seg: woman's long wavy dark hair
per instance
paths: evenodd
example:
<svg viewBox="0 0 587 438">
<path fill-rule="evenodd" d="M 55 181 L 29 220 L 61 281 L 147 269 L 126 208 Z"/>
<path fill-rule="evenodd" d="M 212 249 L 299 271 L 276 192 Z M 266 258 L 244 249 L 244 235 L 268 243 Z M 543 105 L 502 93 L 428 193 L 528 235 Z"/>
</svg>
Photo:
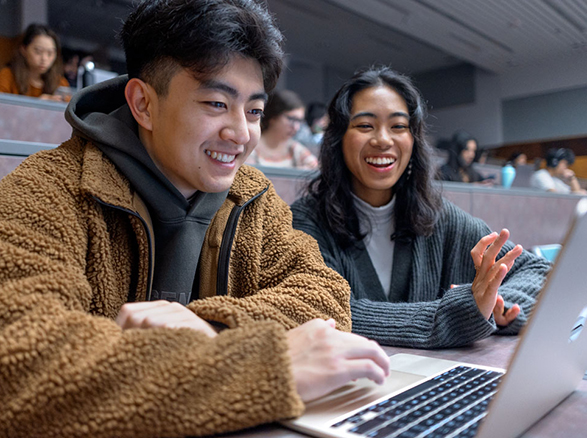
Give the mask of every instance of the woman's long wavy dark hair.
<svg viewBox="0 0 587 438">
<path fill-rule="evenodd" d="M 28 47 L 37 36 L 47 36 L 54 40 L 56 51 L 56 56 L 55 60 L 47 72 L 40 76 L 43 81 L 43 94 L 54 94 L 55 90 L 59 87 L 60 81 L 63 75 L 63 70 L 61 54 L 61 47 L 58 35 L 45 25 L 32 23 L 27 27 L 22 37 L 19 47 L 10 63 L 10 67 L 13 73 L 20 94 L 24 95 L 29 91 L 30 73 L 24 56 L 21 52 L 20 47 Z"/>
<path fill-rule="evenodd" d="M 318 205 L 318 213 L 323 221 L 330 229 L 342 247 L 348 247 L 365 237 L 360 233 L 358 215 L 353 203 L 352 190 L 352 176 L 344 161 L 342 147 L 343 137 L 348 128 L 354 95 L 365 89 L 382 86 L 388 86 L 402 96 L 407 105 L 410 118 L 410 130 L 414 139 L 411 159 L 412 173 L 404 172 L 394 187 L 396 200 L 394 209 L 395 229 L 394 238 L 411 238 L 417 235 L 429 236 L 432 232 L 441 206 L 441 196 L 432 184 L 431 148 L 425 137 L 426 127 L 425 123 L 426 109 L 421 97 L 409 78 L 396 72 L 388 67 L 372 67 L 364 70 L 360 70 L 340 88 L 329 105 L 329 114 L 330 122 L 326 130 L 320 152 L 320 174 L 310 182 L 307 191 Z"/>
</svg>

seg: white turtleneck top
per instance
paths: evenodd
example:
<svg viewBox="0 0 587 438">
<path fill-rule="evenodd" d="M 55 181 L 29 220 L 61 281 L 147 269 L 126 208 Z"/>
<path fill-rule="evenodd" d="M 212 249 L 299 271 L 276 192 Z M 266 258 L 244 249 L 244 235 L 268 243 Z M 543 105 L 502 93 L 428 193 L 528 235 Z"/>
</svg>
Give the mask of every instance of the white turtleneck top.
<svg viewBox="0 0 587 438">
<path fill-rule="evenodd" d="M 376 272 L 385 294 L 388 298 L 390 292 L 393 261 L 394 243 L 391 239 L 391 236 L 395 230 L 393 217 L 392 216 L 395 202 L 395 198 L 385 205 L 378 207 L 374 207 L 353 194 L 355 207 L 365 215 L 359 215 L 360 221 L 360 229 L 361 233 L 367 233 L 363 241 Z"/>
</svg>

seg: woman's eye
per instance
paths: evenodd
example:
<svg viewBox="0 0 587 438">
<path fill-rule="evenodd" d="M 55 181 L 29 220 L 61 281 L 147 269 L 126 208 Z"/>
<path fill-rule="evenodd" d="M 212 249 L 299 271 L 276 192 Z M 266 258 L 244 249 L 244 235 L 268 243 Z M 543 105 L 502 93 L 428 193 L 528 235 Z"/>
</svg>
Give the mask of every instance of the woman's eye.
<svg viewBox="0 0 587 438">
<path fill-rule="evenodd" d="M 371 125 L 367 124 L 359 124 L 355 126 L 358 128 L 363 129 L 367 129 L 371 128 Z"/>
<path fill-rule="evenodd" d="M 395 130 L 404 130 L 408 129 L 408 126 L 399 124 L 400 125 L 396 125 L 392 126 L 392 129 Z"/>
</svg>

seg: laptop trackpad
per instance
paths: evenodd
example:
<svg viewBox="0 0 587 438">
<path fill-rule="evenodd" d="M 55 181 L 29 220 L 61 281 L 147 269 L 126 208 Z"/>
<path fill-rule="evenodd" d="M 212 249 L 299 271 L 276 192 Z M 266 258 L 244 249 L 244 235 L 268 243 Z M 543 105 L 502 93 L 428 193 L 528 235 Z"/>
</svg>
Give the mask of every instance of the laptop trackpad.
<svg viewBox="0 0 587 438">
<path fill-rule="evenodd" d="M 312 402 L 306 404 L 306 409 L 303 417 L 309 420 L 315 415 L 320 417 L 321 422 L 334 418 L 359 408 L 376 400 L 390 394 L 424 378 L 424 376 L 415 374 L 396 371 L 392 371 L 390 376 L 383 385 L 380 386 L 367 379 L 361 379 L 354 383 L 345 386 L 333 392 L 326 396 Z"/>
</svg>

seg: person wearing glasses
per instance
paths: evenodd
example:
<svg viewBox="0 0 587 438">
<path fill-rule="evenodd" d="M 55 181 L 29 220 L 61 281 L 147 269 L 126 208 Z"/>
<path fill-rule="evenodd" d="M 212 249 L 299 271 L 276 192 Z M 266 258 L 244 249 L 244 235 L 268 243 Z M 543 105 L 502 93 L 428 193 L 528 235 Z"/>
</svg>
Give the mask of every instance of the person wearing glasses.
<svg viewBox="0 0 587 438">
<path fill-rule="evenodd" d="M 248 158 L 247 164 L 277 167 L 287 167 L 307 169 L 313 169 L 317 167 L 318 161 L 308 148 L 293 139 L 295 135 L 304 121 L 305 113 L 304 103 L 297 94 L 289 90 L 278 90 L 271 94 L 264 112 L 264 117 L 261 122 L 262 135 L 257 147 Z"/>
</svg>

